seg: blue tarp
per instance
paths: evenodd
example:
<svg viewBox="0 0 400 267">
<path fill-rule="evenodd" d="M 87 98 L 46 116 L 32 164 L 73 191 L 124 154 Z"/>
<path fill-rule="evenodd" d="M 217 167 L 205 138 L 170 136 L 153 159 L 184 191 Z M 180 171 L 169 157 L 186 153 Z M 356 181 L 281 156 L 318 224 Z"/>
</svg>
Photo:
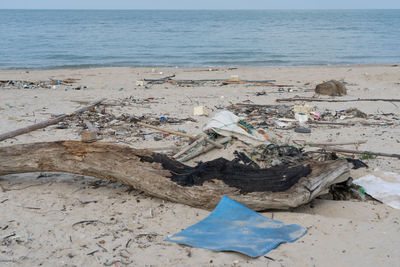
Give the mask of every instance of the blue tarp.
<svg viewBox="0 0 400 267">
<path fill-rule="evenodd" d="M 168 241 L 191 246 L 208 249 L 215 251 L 234 251 L 242 253 L 252 257 L 258 257 L 264 255 L 276 247 L 281 243 L 295 241 L 306 233 L 306 228 L 299 225 L 286 225 L 279 221 L 267 218 L 226 196 L 224 196 L 213 212 L 207 217 L 201 221 L 166 239 Z"/>
</svg>

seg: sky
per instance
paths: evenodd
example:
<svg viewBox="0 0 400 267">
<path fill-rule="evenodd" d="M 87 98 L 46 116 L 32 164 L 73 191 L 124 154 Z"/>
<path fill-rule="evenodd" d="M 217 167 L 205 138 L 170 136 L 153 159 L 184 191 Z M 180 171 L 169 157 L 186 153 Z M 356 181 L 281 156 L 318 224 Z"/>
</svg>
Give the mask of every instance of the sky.
<svg viewBox="0 0 400 267">
<path fill-rule="evenodd" d="M 48 0 L 0 0 L 0 9 L 378 9 L 400 9 L 400 0 L 282 0 L 278 1 L 274 0 L 199 0 L 195 1 L 185 0 L 97 0 L 70 0 L 66 1 Z"/>
</svg>

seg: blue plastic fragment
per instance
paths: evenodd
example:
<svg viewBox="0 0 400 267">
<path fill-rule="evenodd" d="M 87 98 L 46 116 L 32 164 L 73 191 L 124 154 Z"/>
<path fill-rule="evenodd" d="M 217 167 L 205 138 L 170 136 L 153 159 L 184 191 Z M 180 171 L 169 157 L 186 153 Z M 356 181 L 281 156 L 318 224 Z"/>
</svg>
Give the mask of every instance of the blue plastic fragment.
<svg viewBox="0 0 400 267">
<path fill-rule="evenodd" d="M 166 239 L 168 241 L 211 250 L 216 251 L 234 251 L 242 253 L 252 257 L 258 257 L 264 255 L 276 247 L 281 243 L 288 242 L 293 242 L 298 239 L 306 233 L 306 228 L 296 224 L 286 225 L 279 221 L 267 218 L 226 196 L 224 196 L 213 212 L 207 217 L 201 221 Z"/>
</svg>

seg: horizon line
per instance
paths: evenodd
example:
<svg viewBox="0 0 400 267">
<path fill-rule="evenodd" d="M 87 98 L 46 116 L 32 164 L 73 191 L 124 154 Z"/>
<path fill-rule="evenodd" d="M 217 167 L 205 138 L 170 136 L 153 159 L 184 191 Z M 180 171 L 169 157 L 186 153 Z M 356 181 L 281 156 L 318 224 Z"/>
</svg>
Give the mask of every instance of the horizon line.
<svg viewBox="0 0 400 267">
<path fill-rule="evenodd" d="M 196 8 L 198 9 L 190 8 L 165 8 L 161 9 L 147 8 L 142 8 L 138 9 L 132 8 L 127 8 L 123 9 L 119 8 L 1 8 L 0 6 L 0 10 L 75 10 L 98 11 L 107 11 L 111 10 L 116 11 L 127 11 L 131 10 L 144 11 L 239 11 L 243 10 L 250 11 L 257 11 L 280 10 L 400 10 L 400 6 L 399 8 L 267 8 L 258 8 L 260 9 L 254 8 L 225 8 L 221 9 L 215 8 Z"/>
</svg>

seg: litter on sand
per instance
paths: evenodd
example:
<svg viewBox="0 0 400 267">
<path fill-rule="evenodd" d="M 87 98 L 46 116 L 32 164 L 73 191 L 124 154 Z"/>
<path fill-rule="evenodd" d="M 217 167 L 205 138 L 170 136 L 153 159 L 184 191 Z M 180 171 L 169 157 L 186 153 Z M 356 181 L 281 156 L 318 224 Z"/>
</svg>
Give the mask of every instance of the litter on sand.
<svg viewBox="0 0 400 267">
<path fill-rule="evenodd" d="M 392 172 L 384 172 L 381 174 L 370 174 L 353 181 L 356 185 L 362 186 L 367 194 L 391 207 L 396 209 L 400 209 L 400 175 L 396 173 Z"/>
<path fill-rule="evenodd" d="M 279 221 L 267 218 L 226 196 L 224 196 L 218 205 L 208 217 L 197 223 L 187 228 L 179 233 L 167 238 L 166 241 L 217 251 L 232 251 L 239 252 L 254 258 L 264 255 L 276 247 L 281 243 L 288 242 L 294 242 L 306 233 L 306 228 L 299 225 L 286 225 Z"/>
<path fill-rule="evenodd" d="M 228 136 L 235 137 L 240 140 L 246 143 L 256 145 L 265 143 L 265 137 L 261 134 L 256 131 L 251 131 L 250 126 L 240 123 L 242 119 L 229 111 L 222 111 L 214 115 L 214 116 L 206 125 L 203 129 L 204 132 L 209 133 L 215 133 L 224 136 Z"/>
<path fill-rule="evenodd" d="M 193 111 L 194 116 L 208 116 L 208 113 L 205 107 L 203 106 L 197 106 L 195 107 L 194 108 L 194 113 Z"/>
</svg>

